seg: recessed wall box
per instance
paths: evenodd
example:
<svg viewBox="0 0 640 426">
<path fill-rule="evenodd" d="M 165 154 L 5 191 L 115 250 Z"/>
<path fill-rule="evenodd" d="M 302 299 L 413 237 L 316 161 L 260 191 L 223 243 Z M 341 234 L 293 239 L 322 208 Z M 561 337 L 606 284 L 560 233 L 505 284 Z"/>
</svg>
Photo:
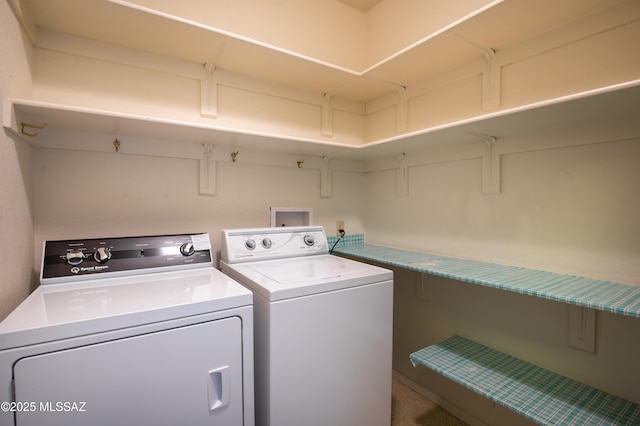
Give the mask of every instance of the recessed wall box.
<svg viewBox="0 0 640 426">
<path fill-rule="evenodd" d="M 304 226 L 313 225 L 313 208 L 287 207 L 270 207 L 271 215 L 271 227 L 290 226 Z"/>
</svg>

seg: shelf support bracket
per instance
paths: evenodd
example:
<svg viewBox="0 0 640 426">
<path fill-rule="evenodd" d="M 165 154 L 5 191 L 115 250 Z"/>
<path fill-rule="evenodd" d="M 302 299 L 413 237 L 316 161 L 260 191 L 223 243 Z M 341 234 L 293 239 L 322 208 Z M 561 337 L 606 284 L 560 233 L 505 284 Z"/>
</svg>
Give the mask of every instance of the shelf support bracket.
<svg viewBox="0 0 640 426">
<path fill-rule="evenodd" d="M 45 123 L 41 126 L 31 125 L 23 122 L 18 118 L 15 107 L 13 103 L 5 100 L 3 103 L 3 127 L 11 131 L 15 135 L 26 141 L 33 137 L 37 136 L 37 132 L 25 131 L 25 127 L 29 129 L 40 129 L 47 125 Z M 29 138 L 25 138 L 26 135 Z"/>
<path fill-rule="evenodd" d="M 399 99 L 397 109 L 397 130 L 399 134 L 406 133 L 408 127 L 408 109 L 406 91 L 406 87 L 402 86 L 396 86 L 396 91 L 397 89 Z"/>
<path fill-rule="evenodd" d="M 322 159 L 323 162 L 322 167 L 320 170 L 320 194 L 321 198 L 332 198 L 332 177 L 330 167 L 330 160 L 326 155 Z"/>
<path fill-rule="evenodd" d="M 323 95 L 322 110 L 322 127 L 321 132 L 322 136 L 331 137 L 333 136 L 332 111 L 331 104 L 332 93 L 326 93 Z"/>
<path fill-rule="evenodd" d="M 482 158 L 482 169 L 483 173 L 482 180 L 482 192 L 485 194 L 499 194 L 501 190 L 500 184 L 501 184 L 501 156 L 495 152 L 495 144 L 497 139 L 492 136 L 484 136 L 483 140 L 486 146 L 485 152 Z"/>
<path fill-rule="evenodd" d="M 405 198 L 409 196 L 408 167 L 403 163 L 407 154 L 403 153 L 398 156 L 399 162 L 399 167 L 397 171 L 397 195 L 401 198 Z"/>
<path fill-rule="evenodd" d="M 579 349 L 591 353 L 595 353 L 596 315 L 596 311 L 594 309 L 572 305 L 569 305 L 569 322 L 568 345 L 573 348 Z"/>
<path fill-rule="evenodd" d="M 491 49 L 483 50 L 487 65 L 483 75 L 482 107 L 484 111 L 494 110 L 500 108 L 501 102 L 501 67 L 496 64 L 495 55 L 495 50 Z"/>
<path fill-rule="evenodd" d="M 3 127 L 11 131 L 16 134 L 18 133 L 17 124 L 17 120 L 15 116 L 15 110 L 13 104 L 10 102 L 5 100 L 3 103 Z"/>
<path fill-rule="evenodd" d="M 416 297 L 421 300 L 425 302 L 430 302 L 432 293 L 432 286 L 428 274 L 420 272 L 418 272 L 416 282 Z"/>
<path fill-rule="evenodd" d="M 215 63 L 211 61 L 205 64 L 205 70 L 204 75 L 201 81 L 201 117 L 217 118 L 217 92 L 218 84 L 215 72 Z"/>
<path fill-rule="evenodd" d="M 203 156 L 200 160 L 199 171 L 199 195 L 215 196 L 217 187 L 216 176 L 216 167 L 217 163 L 214 159 L 213 152 L 214 145 L 211 143 L 207 143 L 203 145 L 204 147 L 204 152 Z"/>
<path fill-rule="evenodd" d="M 34 137 L 38 136 L 38 133 L 34 131 L 30 130 L 29 131 L 25 130 L 25 128 L 32 129 L 43 129 L 47 126 L 47 122 L 40 125 L 36 125 L 23 122 L 20 122 L 20 128 L 21 126 L 20 133 L 23 135 L 30 137 Z"/>
</svg>

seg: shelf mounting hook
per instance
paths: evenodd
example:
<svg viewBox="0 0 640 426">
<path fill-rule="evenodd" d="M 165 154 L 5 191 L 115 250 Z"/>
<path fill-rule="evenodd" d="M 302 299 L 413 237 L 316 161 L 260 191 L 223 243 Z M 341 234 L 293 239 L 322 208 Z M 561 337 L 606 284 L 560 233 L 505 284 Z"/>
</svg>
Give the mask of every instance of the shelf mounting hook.
<svg viewBox="0 0 640 426">
<path fill-rule="evenodd" d="M 21 129 L 21 134 L 26 135 L 24 136 L 34 137 L 38 135 L 37 131 L 33 133 L 25 131 L 25 128 L 36 129 L 42 129 L 46 127 L 48 123 L 44 123 L 40 125 L 35 125 L 23 122 L 20 123 Z"/>
<path fill-rule="evenodd" d="M 406 157 L 406 153 L 402 153 L 398 156 L 399 166 L 397 172 L 397 195 L 402 198 L 405 198 L 409 196 L 409 187 L 408 166 L 404 162 Z"/>
</svg>

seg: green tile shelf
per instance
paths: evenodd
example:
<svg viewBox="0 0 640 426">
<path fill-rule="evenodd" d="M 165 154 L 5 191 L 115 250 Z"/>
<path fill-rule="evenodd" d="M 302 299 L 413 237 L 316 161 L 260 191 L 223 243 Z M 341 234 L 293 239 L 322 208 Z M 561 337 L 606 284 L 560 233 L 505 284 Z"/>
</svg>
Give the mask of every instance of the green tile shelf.
<svg viewBox="0 0 640 426">
<path fill-rule="evenodd" d="M 429 346 L 410 355 L 410 359 L 414 366 L 425 366 L 463 386 L 521 415 L 538 424 L 551 426 L 566 425 L 640 425 L 640 406 L 636 404 L 526 362 L 483 345 L 459 336 L 454 336 L 442 342 Z"/>
<path fill-rule="evenodd" d="M 640 286 L 638 286 L 524 268 L 442 256 L 407 250 L 366 244 L 362 235 L 357 235 L 336 245 L 334 253 L 348 256 L 359 259 L 411 270 L 480 285 L 519 293 L 627 316 L 640 318 Z M 329 240 L 330 248 L 336 240 L 332 236 Z"/>
</svg>

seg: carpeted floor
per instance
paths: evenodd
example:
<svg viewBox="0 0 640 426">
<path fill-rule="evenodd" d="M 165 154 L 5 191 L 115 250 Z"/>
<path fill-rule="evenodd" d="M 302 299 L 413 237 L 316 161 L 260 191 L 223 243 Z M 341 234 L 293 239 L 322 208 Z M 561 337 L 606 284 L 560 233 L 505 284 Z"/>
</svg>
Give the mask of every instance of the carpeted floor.
<svg viewBox="0 0 640 426">
<path fill-rule="evenodd" d="M 423 426 L 427 425 L 434 426 L 468 426 L 468 424 L 459 419 L 400 382 L 394 378 L 392 388 L 392 419 L 391 426 Z"/>
</svg>

